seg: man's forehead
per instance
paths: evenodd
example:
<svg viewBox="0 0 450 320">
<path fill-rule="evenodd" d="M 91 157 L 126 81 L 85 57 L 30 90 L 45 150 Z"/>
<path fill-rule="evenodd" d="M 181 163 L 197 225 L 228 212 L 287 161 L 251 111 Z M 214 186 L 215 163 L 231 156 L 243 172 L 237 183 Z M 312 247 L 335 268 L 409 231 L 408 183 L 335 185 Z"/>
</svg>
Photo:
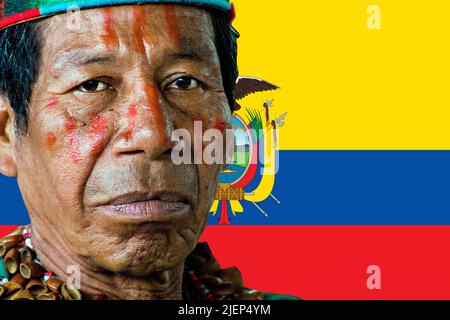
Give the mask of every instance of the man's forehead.
<svg viewBox="0 0 450 320">
<path fill-rule="evenodd" d="M 91 9 L 57 15 L 46 19 L 48 28 L 65 33 L 73 34 L 81 36 L 90 34 L 99 35 L 104 34 L 108 29 L 113 29 L 117 32 L 130 32 L 135 28 L 136 24 L 140 24 L 143 30 L 149 32 L 153 32 L 157 35 L 174 26 L 169 24 L 169 16 L 181 31 L 201 31 L 205 33 L 213 34 L 211 21 L 209 13 L 204 9 L 196 7 L 180 5 L 160 5 L 148 4 L 146 5 L 132 5 L 108 7 Z"/>
<path fill-rule="evenodd" d="M 126 46 L 137 39 L 133 38 L 146 37 L 144 39 L 160 49 L 164 43 L 169 50 L 167 54 L 180 52 L 200 56 L 204 55 L 207 60 L 214 46 L 214 32 L 209 13 L 205 10 L 200 8 L 177 5 L 152 5 L 122 6 L 84 10 L 79 12 L 78 21 L 74 22 L 70 14 L 64 14 L 48 18 L 43 31 L 46 47 L 50 47 L 49 55 L 58 55 L 58 61 L 78 62 L 78 58 L 73 53 L 80 50 L 81 64 L 87 59 L 83 57 L 87 51 L 100 52 L 108 33 L 113 33 Z M 175 28 L 178 35 L 175 42 L 171 34 Z M 169 18 L 167 10 L 172 11 Z"/>
<path fill-rule="evenodd" d="M 232 22 L 235 15 L 234 6 L 227 0 L 0 0 L 0 30 L 16 24 L 36 19 L 62 14 L 69 12 L 93 8 L 117 6 L 120 5 L 153 4 L 169 4 L 186 5 L 207 8 L 212 8 L 226 13 Z"/>
</svg>

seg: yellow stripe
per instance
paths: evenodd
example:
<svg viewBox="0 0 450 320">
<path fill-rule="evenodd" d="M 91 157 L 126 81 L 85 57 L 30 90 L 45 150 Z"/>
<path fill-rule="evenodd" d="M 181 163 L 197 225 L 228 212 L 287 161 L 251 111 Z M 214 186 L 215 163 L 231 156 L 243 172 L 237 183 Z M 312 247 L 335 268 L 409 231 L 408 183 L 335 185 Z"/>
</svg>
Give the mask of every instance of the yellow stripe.
<svg viewBox="0 0 450 320">
<path fill-rule="evenodd" d="M 267 99 L 275 98 L 274 116 L 288 111 L 286 126 L 280 130 L 280 149 L 450 149 L 450 47 L 449 43 L 450 27 L 450 1 L 435 0 L 419 1 L 356 0 L 340 1 L 288 1 L 277 3 L 267 0 L 243 0 L 235 0 L 237 12 L 236 26 L 241 33 L 239 60 L 241 74 L 261 77 L 281 86 L 282 90 L 276 93 L 263 93 L 251 96 L 241 102 L 246 107 L 260 106 Z M 375 3 L 381 8 L 381 30 L 368 30 L 367 25 L 367 7 Z"/>
</svg>

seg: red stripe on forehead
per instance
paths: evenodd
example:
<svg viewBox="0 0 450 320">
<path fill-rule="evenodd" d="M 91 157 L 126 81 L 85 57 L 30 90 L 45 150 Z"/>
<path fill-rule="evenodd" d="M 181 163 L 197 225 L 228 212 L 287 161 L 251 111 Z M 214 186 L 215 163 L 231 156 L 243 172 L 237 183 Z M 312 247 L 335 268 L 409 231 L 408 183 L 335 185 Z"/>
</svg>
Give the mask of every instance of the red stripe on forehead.
<svg viewBox="0 0 450 320">
<path fill-rule="evenodd" d="M 116 48 L 117 48 L 119 43 L 116 31 L 115 32 L 114 18 L 112 13 L 112 9 L 111 7 L 107 7 L 103 9 L 103 23 L 104 33 L 102 36 L 102 40 L 107 50 L 111 51 Z"/>
<path fill-rule="evenodd" d="M 174 42 L 178 43 L 180 38 L 180 30 L 176 17 L 176 6 L 174 5 L 165 5 L 164 8 L 166 24 L 167 25 L 169 38 Z"/>
<path fill-rule="evenodd" d="M 146 51 L 145 51 L 143 35 L 143 29 L 145 22 L 145 6 L 144 6 L 137 5 L 132 7 L 132 12 L 134 20 L 133 25 L 133 38 L 134 48 L 137 52 L 141 54 L 145 54 Z"/>
</svg>

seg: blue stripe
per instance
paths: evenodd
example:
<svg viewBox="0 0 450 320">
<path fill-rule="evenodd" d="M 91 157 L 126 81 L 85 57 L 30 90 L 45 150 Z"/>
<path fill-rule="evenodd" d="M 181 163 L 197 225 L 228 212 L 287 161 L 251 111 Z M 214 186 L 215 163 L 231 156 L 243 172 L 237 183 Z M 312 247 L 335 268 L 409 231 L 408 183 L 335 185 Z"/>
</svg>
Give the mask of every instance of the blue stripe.
<svg viewBox="0 0 450 320">
<path fill-rule="evenodd" d="M 115 5 L 138 4 L 150 4 L 154 3 L 157 4 L 166 3 L 190 5 L 206 6 L 222 10 L 229 11 L 231 10 L 231 6 L 229 2 L 225 0 L 89 0 L 85 1 L 75 1 L 68 3 L 54 5 L 40 8 L 41 16 L 46 16 L 66 12 L 69 8 L 74 7 L 78 7 L 82 9 L 97 7 L 101 7 Z"/>
<path fill-rule="evenodd" d="M 244 214 L 230 215 L 231 223 L 237 225 L 450 225 L 450 151 L 280 151 L 280 167 L 273 193 L 281 202 L 280 206 L 273 199 L 257 204 L 269 214 L 268 220 L 251 203 L 243 203 L 245 210 Z M 0 199 L 2 206 L 0 210 L 0 225 L 15 224 L 25 224 L 28 220 L 15 179 L 0 177 Z M 218 224 L 220 213 L 210 218 L 210 224 Z"/>
</svg>

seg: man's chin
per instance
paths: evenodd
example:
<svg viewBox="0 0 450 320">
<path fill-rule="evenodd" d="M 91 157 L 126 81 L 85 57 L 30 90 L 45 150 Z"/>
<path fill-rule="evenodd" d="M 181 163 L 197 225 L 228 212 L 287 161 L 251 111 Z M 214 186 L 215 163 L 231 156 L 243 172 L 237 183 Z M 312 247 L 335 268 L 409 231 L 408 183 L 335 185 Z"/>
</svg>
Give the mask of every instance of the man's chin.
<svg viewBox="0 0 450 320">
<path fill-rule="evenodd" d="M 156 273 L 173 269 L 178 267 L 183 264 L 185 260 L 191 251 L 191 247 L 186 245 L 182 246 L 162 244 L 155 242 L 145 244 L 133 245 L 118 251 L 112 250 L 105 250 L 102 252 L 92 252 L 90 257 L 93 263 L 96 267 L 118 274 L 124 274 L 136 277 L 145 277 Z"/>
</svg>

